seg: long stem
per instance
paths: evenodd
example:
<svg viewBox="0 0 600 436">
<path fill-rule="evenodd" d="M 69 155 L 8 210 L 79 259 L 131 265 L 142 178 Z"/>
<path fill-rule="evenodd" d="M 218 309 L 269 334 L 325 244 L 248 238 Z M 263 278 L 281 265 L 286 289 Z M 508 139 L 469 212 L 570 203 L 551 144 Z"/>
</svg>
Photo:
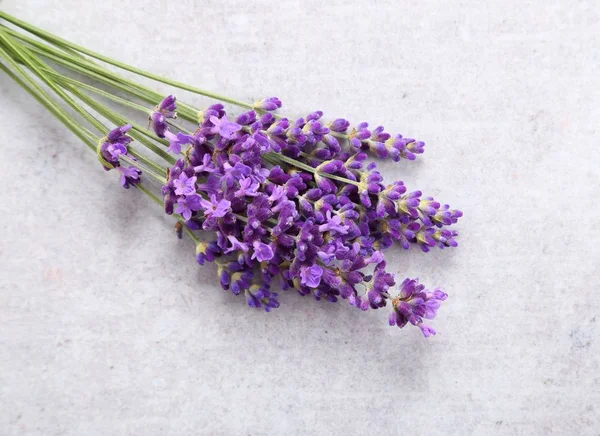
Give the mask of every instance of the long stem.
<svg viewBox="0 0 600 436">
<path fill-rule="evenodd" d="M 82 53 L 122 69 L 154 80 L 163 83 L 201 95 L 249 109 L 254 109 L 258 112 L 264 112 L 256 108 L 251 104 L 235 99 L 208 91 L 148 72 L 113 59 L 68 41 L 44 30 L 16 18 L 10 15 L 0 11 L 0 17 L 4 18 L 8 21 L 21 28 L 28 31 L 50 43 L 62 48 L 63 52 L 59 52 L 61 56 L 68 58 L 73 62 L 77 63 L 86 62 L 99 68 L 96 64 L 91 63 L 80 56 L 76 56 L 72 53 Z M 105 70 L 105 71 L 114 76 L 119 77 L 120 81 L 134 87 L 144 88 L 142 86 Z M 188 118 L 191 107 L 181 102 L 180 108 L 182 115 Z M 29 38 L 25 38 L 30 42 L 35 45 L 43 47 L 44 50 L 57 52 L 47 46 Z M 350 139 L 348 134 L 330 131 L 331 135 L 341 139 Z M 283 115 L 273 114 L 277 118 L 283 118 Z"/>
<path fill-rule="evenodd" d="M 40 70 L 39 65 L 44 65 L 39 59 L 29 57 L 29 54 L 14 45 L 10 46 L 18 53 L 23 61 L 45 82 L 62 98 L 72 107 L 98 129 L 101 134 L 104 134 L 108 129 L 99 121 L 79 105 L 64 92 L 52 81 L 45 76 Z M 88 105 L 116 124 L 125 124 L 125 120 L 121 118 L 104 106 L 95 104 L 91 105 L 92 100 L 82 98 L 83 94 L 76 92 L 69 84 L 66 88 L 82 100 L 86 101 Z M 165 152 L 154 145 L 145 141 L 139 141 L 164 158 L 173 158 Z M 46 65 L 46 68 L 52 72 L 52 69 Z M 0 36 L 2 36 L 2 31 L 0 28 Z M 144 134 L 144 129 L 139 128 Z M 7 44 L 12 44 L 9 40 Z"/>
<path fill-rule="evenodd" d="M 29 50 L 60 64 L 68 68 L 95 79 L 111 85 L 128 93 L 156 105 L 163 97 L 162 95 L 145 86 L 129 80 L 103 67 L 80 55 L 74 56 L 68 52 L 59 50 L 24 35 L 6 27 L 0 25 L 1 28 L 15 38 L 19 39 L 27 44 Z M 180 101 L 179 102 L 179 112 L 181 116 L 189 121 L 196 122 L 198 110 Z"/>
<path fill-rule="evenodd" d="M 151 111 L 146 107 L 127 100 L 105 91 L 88 84 L 81 82 L 59 73 L 54 70 L 48 70 L 48 74 L 52 76 L 61 81 L 64 81 L 78 88 L 85 89 L 102 96 L 108 99 L 116 102 L 126 107 L 145 113 L 146 115 L 150 115 Z"/>
<path fill-rule="evenodd" d="M 19 84 L 23 87 L 39 101 L 50 111 L 68 128 L 92 150 L 96 150 L 96 145 L 91 138 L 91 132 L 87 131 L 73 121 L 67 112 L 55 103 L 52 99 L 35 81 L 30 78 L 13 58 L 8 54 L 4 48 L 0 46 L 0 56 L 20 75 L 23 80 L 20 80 L 17 76 L 13 74 L 3 65 L 3 70 Z"/>
<path fill-rule="evenodd" d="M 147 107 L 137 104 L 93 86 L 76 80 L 58 73 L 52 69 L 47 72 L 62 82 L 63 81 L 76 87 L 87 90 L 104 97 L 121 105 L 135 110 L 148 116 L 152 112 Z M 171 123 L 170 124 L 187 134 L 192 134 L 192 132 L 182 126 Z"/>
<path fill-rule="evenodd" d="M 169 85 L 211 98 L 251 109 L 253 105 L 208 91 L 198 88 L 148 72 L 128 65 L 68 41 L 18 19 L 4 12 L 0 12 L 0 16 L 13 24 L 26 30 L 47 41 L 52 41 L 60 45 L 71 49 L 120 68 L 137 74 Z"/>
<path fill-rule="evenodd" d="M 86 129 L 80 127 L 71 121 L 66 113 L 60 106 L 56 105 L 46 92 L 38 85 L 23 71 L 15 60 L 0 45 L 0 56 L 8 62 L 23 78 L 23 80 L 4 65 L 0 63 L 0 67 L 7 75 L 21 86 L 43 106 L 51 112 L 85 143 L 93 150 L 95 150 L 94 139 L 98 139 Z M 0 34 L 0 39 L 18 55 L 20 59 L 34 71 L 39 73 L 39 65 L 16 47 Z M 134 185 L 161 207 L 162 203 L 158 197 L 140 183 L 141 184 Z M 132 147 L 129 147 L 129 152 L 141 161 L 147 164 L 150 164 L 160 171 L 164 171 L 164 168 L 160 167 L 142 156 L 133 151 Z M 194 243 L 198 244 L 199 240 L 189 228 L 185 224 L 181 217 L 177 216 L 178 220 L 190 238 Z M 62 97 L 67 95 L 55 86 L 53 82 L 45 80 L 43 74 L 37 74 L 43 80 L 56 92 Z M 150 176 L 163 184 L 165 180 L 164 177 L 158 175 L 146 169 L 145 174 Z M 130 163 L 135 163 L 129 159 L 123 158 Z"/>
<path fill-rule="evenodd" d="M 5 42 L 17 53 L 19 57 L 30 69 L 34 73 L 70 106 L 96 128 L 100 134 L 104 134 L 109 129 L 108 128 L 83 108 L 42 72 L 40 65 L 44 65 L 39 60 L 31 57 L 23 50 L 19 44 L 10 37 L 3 35 Z M 0 28 L 0 36 L 2 31 Z"/>
</svg>

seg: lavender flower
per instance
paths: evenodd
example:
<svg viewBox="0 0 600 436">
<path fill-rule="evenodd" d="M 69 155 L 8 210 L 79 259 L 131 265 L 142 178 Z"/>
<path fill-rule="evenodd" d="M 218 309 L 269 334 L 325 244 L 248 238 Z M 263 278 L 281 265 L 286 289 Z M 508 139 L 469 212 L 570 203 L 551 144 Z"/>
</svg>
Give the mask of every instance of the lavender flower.
<svg viewBox="0 0 600 436">
<path fill-rule="evenodd" d="M 273 250 L 270 246 L 259 241 L 254 241 L 253 246 L 254 252 L 251 258 L 256 259 L 260 262 L 271 260 L 274 256 Z"/>
<path fill-rule="evenodd" d="M 214 241 L 209 243 L 205 242 L 199 242 L 196 247 L 196 260 L 199 265 L 204 265 L 205 262 L 213 262 L 222 252 L 218 245 Z"/>
<path fill-rule="evenodd" d="M 132 124 L 127 124 L 122 126 L 119 126 L 113 129 L 108 133 L 106 138 L 108 142 L 113 144 L 116 143 L 120 143 L 126 145 L 132 142 L 132 138 L 126 133 L 132 128 Z"/>
<path fill-rule="evenodd" d="M 164 115 L 158 112 L 153 112 L 149 118 L 149 123 L 151 123 L 154 131 L 156 135 L 160 138 L 164 138 L 166 130 L 168 130 L 168 126 L 165 119 Z"/>
<path fill-rule="evenodd" d="M 163 137 L 167 138 L 170 144 L 168 148 L 168 151 L 174 154 L 181 154 L 181 145 L 188 144 L 192 142 L 192 137 L 189 136 L 182 133 L 174 134 L 167 129 L 163 133 Z"/>
<path fill-rule="evenodd" d="M 154 131 L 158 137 L 163 138 L 168 131 L 168 127 L 166 119 L 171 118 L 176 118 L 176 98 L 171 95 L 166 97 L 156 106 L 154 111 L 149 115 L 149 122 L 152 126 Z"/>
<path fill-rule="evenodd" d="M 132 125 L 128 124 L 123 126 L 119 126 L 109 132 L 102 142 L 99 149 L 101 157 L 111 166 L 109 167 L 104 165 L 105 169 L 109 170 L 117 167 L 121 164 L 119 160 L 121 156 L 128 156 L 128 150 L 127 146 L 131 143 L 132 138 L 126 134 L 131 129 Z"/>
<path fill-rule="evenodd" d="M 162 113 L 164 115 L 169 118 L 176 118 L 176 99 L 173 95 L 169 95 L 163 99 L 157 108 L 158 112 Z"/>
<path fill-rule="evenodd" d="M 238 132 L 242 127 L 238 124 L 233 122 L 229 122 L 225 114 L 221 119 L 216 116 L 211 116 L 210 120 L 213 126 L 210 130 L 211 133 L 219 135 L 226 139 L 232 139 L 236 132 Z"/>
<path fill-rule="evenodd" d="M 247 303 L 249 307 L 258 308 L 264 308 L 265 311 L 269 313 L 272 308 L 279 308 L 279 303 L 276 298 L 277 298 L 278 294 L 270 291 L 264 286 L 255 285 L 251 285 L 245 292 L 246 298 Z"/>
<path fill-rule="evenodd" d="M 121 174 L 120 179 L 121 186 L 127 190 L 131 185 L 135 185 L 139 183 L 140 179 L 141 171 L 133 166 L 125 167 L 120 166 L 116 168 Z"/>
<path fill-rule="evenodd" d="M 210 201 L 205 199 L 199 199 L 198 204 L 198 210 L 203 209 L 205 216 L 210 216 L 216 218 L 220 218 L 224 216 L 230 211 L 231 202 L 225 199 L 217 200 L 215 195 L 210 195 Z"/>
<path fill-rule="evenodd" d="M 320 285 L 322 274 L 323 276 L 323 270 L 320 266 L 315 264 L 309 267 L 302 267 L 300 275 L 301 279 L 301 284 L 305 285 L 311 288 L 315 288 Z"/>
<path fill-rule="evenodd" d="M 196 193 L 196 188 L 195 184 L 198 177 L 189 177 L 186 173 L 182 172 L 179 176 L 173 183 L 175 190 L 175 194 L 188 196 Z"/>
<path fill-rule="evenodd" d="M 185 196 L 178 198 L 177 202 L 177 206 L 174 212 L 181 214 L 185 220 L 190 220 L 193 212 L 201 210 L 203 206 L 202 202 L 203 200 L 198 194 L 192 194 L 194 195 Z"/>
</svg>

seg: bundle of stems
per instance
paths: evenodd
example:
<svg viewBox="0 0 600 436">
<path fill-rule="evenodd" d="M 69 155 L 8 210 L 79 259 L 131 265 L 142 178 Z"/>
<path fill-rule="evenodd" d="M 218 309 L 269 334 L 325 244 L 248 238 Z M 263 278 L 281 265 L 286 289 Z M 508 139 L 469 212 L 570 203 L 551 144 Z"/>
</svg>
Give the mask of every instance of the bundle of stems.
<svg viewBox="0 0 600 436">
<path fill-rule="evenodd" d="M 463 214 L 417 192 L 407 193 L 402 181 L 385 186 L 374 164 L 362 165 L 369 153 L 381 158 L 412 160 L 423 151 L 423 142 L 386 133 L 381 126 L 370 131 L 366 122 L 349 129 L 350 123 L 340 117 L 324 126 L 320 110 L 294 121 L 274 112 L 282 103 L 274 97 L 248 103 L 147 72 L 82 47 L 0 11 L 0 68 L 57 118 L 93 152 L 106 170 L 117 169 L 124 187 L 134 186 L 177 219 L 176 228 L 195 242 L 198 263 L 217 261 L 220 285 L 236 294 L 244 292 L 249 306 L 269 310 L 280 305 L 270 284 L 277 276 L 283 289 L 294 288 L 301 294 L 334 302 L 341 298 L 362 310 L 380 308 L 391 302 L 390 326 L 417 325 L 426 337 L 436 333 L 422 319 L 434 317 L 446 294 L 440 290 L 428 291 L 416 280 L 404 279 L 397 295 L 392 295 L 393 277 L 387 270 L 381 251 L 397 240 L 405 249 L 414 244 L 427 252 L 433 247 L 455 247 L 457 231 L 446 229 Z M 116 72 L 114 67 L 177 88 L 213 99 L 219 102 L 203 110 L 154 90 Z M 221 102 L 243 109 L 234 122 L 229 120 Z M 125 114 L 134 111 L 139 119 L 149 118 L 148 124 L 135 122 Z M 198 230 L 216 234 L 215 241 L 204 241 Z M 371 264 L 375 270 L 370 274 L 361 271 Z M 162 186 L 160 195 L 151 185 Z"/>
</svg>

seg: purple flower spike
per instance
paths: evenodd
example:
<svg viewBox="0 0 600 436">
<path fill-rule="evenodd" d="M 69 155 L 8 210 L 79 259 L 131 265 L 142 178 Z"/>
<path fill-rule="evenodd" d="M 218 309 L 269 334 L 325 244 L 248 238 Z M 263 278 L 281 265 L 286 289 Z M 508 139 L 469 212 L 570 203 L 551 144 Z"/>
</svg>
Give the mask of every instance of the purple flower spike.
<svg viewBox="0 0 600 436">
<path fill-rule="evenodd" d="M 210 116 L 210 122 L 214 125 L 209 131 L 214 134 L 218 134 L 224 138 L 231 139 L 236 135 L 234 134 L 240 130 L 243 127 L 236 123 L 228 121 L 227 117 L 225 114 L 221 119 L 216 116 Z"/>
<path fill-rule="evenodd" d="M 301 284 L 302 284 L 311 288 L 316 288 L 320 284 L 323 273 L 323 268 L 316 264 L 309 267 L 302 267 L 300 274 L 301 280 Z"/>
<path fill-rule="evenodd" d="M 282 104 L 280 100 L 276 97 L 267 97 L 269 98 L 264 98 L 254 103 L 254 107 L 255 109 L 259 109 L 267 111 L 274 111 L 280 108 L 281 108 Z"/>
</svg>

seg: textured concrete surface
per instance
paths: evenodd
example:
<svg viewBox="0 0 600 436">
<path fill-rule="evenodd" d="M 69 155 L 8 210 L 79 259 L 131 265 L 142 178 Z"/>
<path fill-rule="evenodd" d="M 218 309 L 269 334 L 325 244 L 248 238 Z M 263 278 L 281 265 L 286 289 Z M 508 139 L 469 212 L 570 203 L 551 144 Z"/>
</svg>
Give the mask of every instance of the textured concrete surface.
<svg viewBox="0 0 600 436">
<path fill-rule="evenodd" d="M 598 122 L 600 118 L 600 3 L 596 1 L 332 1 L 328 2 L 216 1 L 143 2 L 128 0 L 99 2 L 3 0 L 2 9 L 77 42 L 149 70 L 245 99 L 278 94 L 292 116 L 314 109 L 356 121 L 365 119 L 425 140 L 428 151 L 419 162 L 383 165 L 386 177 L 396 177 L 465 211 L 458 249 L 432 253 L 389 251 L 391 269 L 400 276 L 417 276 L 428 285 L 442 285 L 451 296 L 433 324 L 440 334 L 425 341 L 416 328 L 400 331 L 386 326 L 386 312 L 360 313 L 344 305 L 322 304 L 290 293 L 283 296 L 281 308 L 270 314 L 252 310 L 216 286 L 214 266 L 197 267 L 191 243 L 174 238 L 171 220 L 137 192 L 121 190 L 114 174 L 102 172 L 94 156 L 18 87 L 2 76 L 0 191 L 0 435 L 332 435 L 399 434 L 424 435 L 598 435 L 600 431 L 599 321 L 600 169 Z M 178 93 L 199 106 L 209 100 Z"/>
</svg>

